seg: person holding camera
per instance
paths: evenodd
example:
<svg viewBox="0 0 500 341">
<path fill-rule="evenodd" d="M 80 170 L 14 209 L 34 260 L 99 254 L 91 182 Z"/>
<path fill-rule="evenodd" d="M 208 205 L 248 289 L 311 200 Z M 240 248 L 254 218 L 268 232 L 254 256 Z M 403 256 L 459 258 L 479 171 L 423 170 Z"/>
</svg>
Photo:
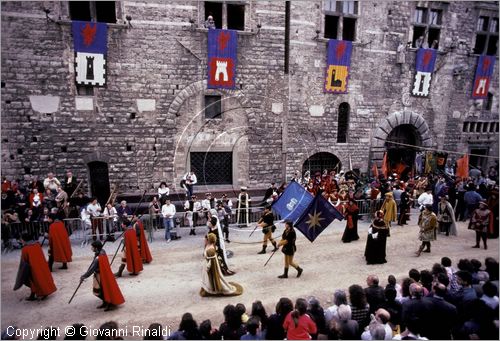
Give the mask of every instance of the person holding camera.
<svg viewBox="0 0 500 341">
<path fill-rule="evenodd" d="M 264 209 L 264 213 L 260 219 L 257 223 L 258 226 L 262 228 L 262 232 L 264 235 L 263 241 L 263 245 L 262 250 L 257 254 L 265 254 L 267 246 L 268 240 L 271 242 L 274 247 L 275 252 L 278 248 L 276 243 L 271 234 L 276 230 L 274 223 L 274 216 L 270 206 L 266 206 Z"/>
</svg>

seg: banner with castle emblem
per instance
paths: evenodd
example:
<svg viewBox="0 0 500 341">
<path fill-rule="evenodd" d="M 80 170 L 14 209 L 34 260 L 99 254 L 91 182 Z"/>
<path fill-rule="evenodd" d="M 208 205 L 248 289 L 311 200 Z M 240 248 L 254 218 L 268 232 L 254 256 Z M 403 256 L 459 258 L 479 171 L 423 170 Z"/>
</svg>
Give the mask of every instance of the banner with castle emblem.
<svg viewBox="0 0 500 341">
<path fill-rule="evenodd" d="M 331 93 L 347 93 L 347 86 L 350 67 L 352 48 L 352 42 L 349 41 L 330 39 L 328 43 L 326 72 L 324 92 Z"/>
<path fill-rule="evenodd" d="M 72 32 L 74 41 L 75 61 L 75 73 L 76 83 L 81 85 L 104 86 L 106 82 L 107 33 L 107 24 L 103 23 L 76 21 L 72 21 Z"/>
<path fill-rule="evenodd" d="M 431 81 L 431 77 L 434 70 L 437 53 L 436 49 L 421 48 L 417 50 L 416 61 L 416 68 L 415 79 L 412 91 L 412 96 L 423 97 L 428 97 Z"/>
<path fill-rule="evenodd" d="M 236 75 L 237 47 L 237 34 L 235 30 L 208 29 L 208 73 L 207 88 L 215 89 L 219 88 L 230 89 L 235 89 L 236 85 L 235 81 Z"/>
<path fill-rule="evenodd" d="M 473 91 L 472 98 L 477 99 L 487 99 L 490 82 L 491 77 L 493 73 L 495 64 L 495 57 L 491 56 L 481 55 L 479 58 L 474 81 L 473 86 Z"/>
</svg>

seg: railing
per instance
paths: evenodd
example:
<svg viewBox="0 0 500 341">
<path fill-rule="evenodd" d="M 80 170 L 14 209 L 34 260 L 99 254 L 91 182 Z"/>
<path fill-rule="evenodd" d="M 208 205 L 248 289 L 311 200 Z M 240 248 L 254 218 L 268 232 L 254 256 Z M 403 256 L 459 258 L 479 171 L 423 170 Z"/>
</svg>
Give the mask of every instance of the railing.
<svg viewBox="0 0 500 341">
<path fill-rule="evenodd" d="M 91 239 L 104 239 L 111 235 L 114 236 L 120 231 L 119 222 L 115 222 L 111 219 L 104 217 L 95 217 L 89 220 L 83 220 L 79 218 L 68 218 L 63 220 L 71 240 L 81 243 L 82 247 L 88 244 Z M 36 238 L 39 238 L 48 232 L 49 222 L 36 222 L 24 223 L 18 223 L 2 224 L 1 230 L 2 234 L 2 248 L 7 251 L 13 249 L 21 247 L 17 241 L 23 233 L 28 232 Z M 148 234 L 150 241 L 154 240 L 154 232 L 163 228 L 163 220 L 160 214 L 145 214 L 140 217 Z M 380 209 L 383 201 L 381 198 L 377 200 L 357 200 L 360 218 L 366 218 L 371 219 L 376 210 Z M 249 223 L 255 223 L 261 218 L 263 211 L 263 207 L 250 207 L 248 218 Z M 186 218 L 186 212 L 177 212 L 175 216 L 175 225 L 181 228 L 190 227 Z M 193 222 L 195 227 L 206 226 L 207 220 L 207 215 L 203 212 L 199 212 L 193 216 Z M 238 210 L 233 208 L 229 221 L 230 224 L 236 224 L 237 214 Z M 276 220 L 280 220 L 280 216 L 276 216 Z"/>
</svg>

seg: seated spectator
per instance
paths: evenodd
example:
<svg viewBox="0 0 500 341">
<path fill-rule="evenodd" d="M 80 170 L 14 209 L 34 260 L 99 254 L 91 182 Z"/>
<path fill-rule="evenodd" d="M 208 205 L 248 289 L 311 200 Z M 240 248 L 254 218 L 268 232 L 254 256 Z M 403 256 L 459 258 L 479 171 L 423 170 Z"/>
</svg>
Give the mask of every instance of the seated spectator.
<svg viewBox="0 0 500 341">
<path fill-rule="evenodd" d="M 359 340 L 359 327 L 358 322 L 352 319 L 351 306 L 342 304 L 338 308 L 338 320 L 333 319 L 328 335 L 328 339 L 355 340 Z"/>
<path fill-rule="evenodd" d="M 416 283 L 420 282 L 420 273 L 416 268 L 415 270 L 414 268 L 409 270 L 409 275 L 408 273 L 409 278 L 413 279 Z"/>
<path fill-rule="evenodd" d="M 295 305 L 295 309 L 287 315 L 284 322 L 283 327 L 286 332 L 286 338 L 289 340 L 310 340 L 312 335 L 317 334 L 317 329 L 316 325 L 312 319 L 306 314 L 307 308 L 307 304 L 306 300 L 302 298 L 298 298 Z"/>
<path fill-rule="evenodd" d="M 359 330 L 362 331 L 368 325 L 369 321 L 369 307 L 364 290 L 361 286 L 354 284 L 349 287 L 349 296 L 351 311 L 352 319 L 358 322 Z"/>
<path fill-rule="evenodd" d="M 143 340 L 164 340 L 164 337 L 161 332 L 163 328 L 161 324 L 157 323 L 151 323 L 145 333 L 147 335 L 144 335 Z"/>
<path fill-rule="evenodd" d="M 482 270 L 481 269 L 482 264 L 479 260 L 475 259 L 471 259 L 470 261 L 473 269 L 472 273 L 472 284 L 482 284 L 488 280 L 489 280 L 489 275 L 486 271 Z"/>
<path fill-rule="evenodd" d="M 456 274 L 455 276 L 456 271 L 452 266 L 452 264 L 451 259 L 447 257 L 443 257 L 441 260 L 441 264 L 445 269 L 449 279 L 449 285 L 447 286 L 450 293 L 450 294 L 454 294 L 455 293 L 459 290 L 459 286 L 458 284 Z"/>
<path fill-rule="evenodd" d="M 387 280 L 388 282 L 387 286 L 386 284 L 386 289 L 389 287 L 393 287 L 396 291 L 396 297 L 399 298 L 402 296 L 402 292 L 401 294 L 402 289 L 400 284 L 398 284 L 394 275 L 389 275 Z"/>
<path fill-rule="evenodd" d="M 498 262 L 494 259 L 488 256 L 485 260 L 485 268 L 489 275 L 489 280 L 492 281 L 498 281 L 499 279 L 499 266 Z"/>
<path fill-rule="evenodd" d="M 259 332 L 260 328 L 260 321 L 259 317 L 255 316 L 251 316 L 248 321 L 246 326 L 247 332 L 245 335 L 241 336 L 240 340 L 263 340 L 266 338 L 263 338 L 261 333 Z"/>
<path fill-rule="evenodd" d="M 393 330 L 398 330 L 401 321 L 402 309 L 402 304 L 396 300 L 396 290 L 392 287 L 387 287 L 384 292 L 385 297 L 385 301 L 382 308 L 389 312 L 391 318 L 389 322 Z"/>
<path fill-rule="evenodd" d="M 247 323 L 247 322 L 249 318 L 248 314 L 246 312 L 246 308 L 244 304 L 240 303 L 238 303 L 237 305 L 236 303 L 236 308 L 237 312 L 241 317 L 241 321 L 243 324 Z"/>
<path fill-rule="evenodd" d="M 399 298 L 399 302 L 402 303 L 403 303 L 411 298 L 409 288 L 412 283 L 416 283 L 415 282 L 412 278 L 406 278 L 402 280 L 401 291 L 402 296 Z"/>
<path fill-rule="evenodd" d="M 346 294 L 344 290 L 336 290 L 333 297 L 333 305 L 327 308 L 324 312 L 326 326 L 328 327 L 333 319 L 338 319 L 338 307 L 342 304 L 348 305 Z"/>
<path fill-rule="evenodd" d="M 374 313 L 385 301 L 384 290 L 379 284 L 379 278 L 375 275 L 369 275 L 366 280 L 368 286 L 364 290 L 366 296 L 367 302 L 370 307 L 370 314 Z"/>
<path fill-rule="evenodd" d="M 266 335 L 266 339 L 273 340 L 281 340 L 285 338 L 286 334 L 283 325 L 284 321 L 286 317 L 293 309 L 293 305 L 292 301 L 288 298 L 282 297 L 278 302 L 275 309 L 276 313 L 271 315 L 269 318 L 268 323 Z"/>
<path fill-rule="evenodd" d="M 498 339 L 498 326 L 495 326 L 493 320 L 494 318 L 498 319 L 498 313 L 493 315 L 491 310 L 484 301 L 475 298 L 474 300 L 468 301 L 464 310 L 464 321 L 453 335 L 454 339 L 462 340 L 475 339 L 494 340 Z"/>
<path fill-rule="evenodd" d="M 211 322 L 208 318 L 207 320 L 205 320 L 200 324 L 199 331 L 201 335 L 201 339 L 204 340 L 220 340 L 221 338 L 219 331 L 216 328 L 212 328 Z"/>
<path fill-rule="evenodd" d="M 76 324 L 72 324 L 73 330 L 73 335 L 68 335 L 67 331 L 66 334 L 64 338 L 64 340 L 86 340 L 87 332 L 87 330 L 84 324 L 78 323 L 74 323 Z"/>
<path fill-rule="evenodd" d="M 191 313 L 185 313 L 182 317 L 178 330 L 168 337 L 168 340 L 196 340 L 201 338 L 201 335 L 198 329 L 198 326 Z"/>
<path fill-rule="evenodd" d="M 492 282 L 488 281 L 483 284 L 482 288 L 483 294 L 480 299 L 486 303 L 490 308 L 494 310 L 498 308 L 499 304 L 498 289 Z"/>
<path fill-rule="evenodd" d="M 255 317 L 259 318 L 260 326 L 260 336 L 264 338 L 266 337 L 267 326 L 268 324 L 268 319 L 269 319 L 265 309 L 261 301 L 257 300 L 252 305 L 251 317 Z M 247 323 L 247 329 L 248 327 L 248 321 Z"/>
<path fill-rule="evenodd" d="M 362 340 L 392 340 L 392 329 L 388 322 L 389 322 L 390 318 L 390 313 L 384 309 L 380 308 L 375 313 L 375 315 L 371 315 L 372 317 L 370 324 L 362 334 L 361 337 Z"/>
<path fill-rule="evenodd" d="M 224 308 L 223 312 L 224 318 L 224 322 L 219 326 L 219 331 L 224 340 L 238 340 L 246 333 L 246 329 L 242 323 L 241 316 L 241 309 L 239 312 L 234 305 L 229 304 Z"/>
<path fill-rule="evenodd" d="M 434 279 L 432 273 L 428 270 L 422 270 L 420 273 L 420 282 L 422 285 L 427 291 L 428 292 L 424 295 L 427 296 L 431 293 L 432 289 L 432 283 Z"/>
<path fill-rule="evenodd" d="M 317 333 L 313 335 L 312 336 L 313 340 L 318 338 L 318 334 L 327 334 L 326 325 L 324 314 L 324 311 L 319 302 L 316 298 L 311 298 L 308 303 L 308 306 L 307 313 L 312 319 L 315 323 L 317 328 Z"/>
</svg>

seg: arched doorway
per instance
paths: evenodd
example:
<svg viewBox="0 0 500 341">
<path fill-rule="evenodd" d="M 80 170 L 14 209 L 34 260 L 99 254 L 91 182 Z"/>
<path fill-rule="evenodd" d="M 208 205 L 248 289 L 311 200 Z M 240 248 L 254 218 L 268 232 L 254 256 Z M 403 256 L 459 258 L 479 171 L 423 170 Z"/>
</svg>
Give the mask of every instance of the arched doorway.
<svg viewBox="0 0 500 341">
<path fill-rule="evenodd" d="M 405 178 L 411 171 L 414 164 L 417 150 L 415 147 L 420 147 L 422 144 L 421 136 L 415 127 L 410 124 L 403 124 L 395 127 L 387 137 L 385 145 L 387 151 L 387 155 L 389 170 L 392 172 L 398 173 L 401 177 Z"/>
<path fill-rule="evenodd" d="M 342 165 L 338 157 L 333 154 L 326 152 L 320 152 L 311 156 L 303 163 L 302 170 L 302 175 L 306 171 L 310 171 L 310 174 L 313 175 L 317 172 L 323 172 L 326 168 L 329 172 L 334 170 L 338 173 L 342 169 Z"/>
<path fill-rule="evenodd" d="M 88 163 L 89 173 L 89 178 L 91 195 L 97 198 L 102 208 L 104 209 L 104 206 L 109 197 L 110 193 L 109 175 L 108 166 L 107 162 L 97 161 L 93 161 Z"/>
</svg>

